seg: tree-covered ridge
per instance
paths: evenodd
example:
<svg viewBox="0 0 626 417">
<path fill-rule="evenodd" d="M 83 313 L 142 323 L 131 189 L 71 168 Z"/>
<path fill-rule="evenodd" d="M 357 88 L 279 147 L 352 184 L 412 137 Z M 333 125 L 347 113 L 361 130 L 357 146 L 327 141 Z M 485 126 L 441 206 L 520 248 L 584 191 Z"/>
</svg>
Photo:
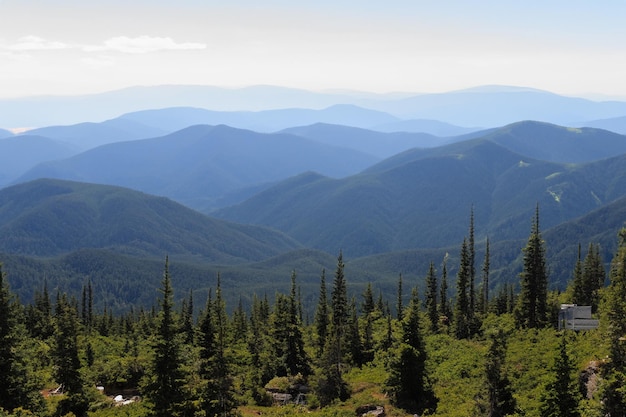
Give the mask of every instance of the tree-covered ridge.
<svg viewBox="0 0 626 417">
<path fill-rule="evenodd" d="M 451 416 L 482 415 L 620 415 L 626 407 L 621 388 L 625 379 L 623 343 L 626 326 L 624 283 L 626 228 L 619 232 L 619 247 L 611 263 L 609 287 L 599 289 L 578 284 L 585 281 L 597 282 L 597 251 L 590 245 L 587 273 L 580 272 L 581 256 L 573 262 L 571 286 L 564 294 L 547 290 L 544 263 L 538 206 L 524 253 L 524 268 L 520 276 L 521 292 L 507 286 L 494 295 L 483 290 L 489 267 L 488 255 L 483 262 L 481 275 L 477 273 L 472 215 L 468 237 L 462 242 L 456 294 L 446 294 L 448 258 L 439 273 L 431 261 L 422 276 L 429 294 L 419 298 L 416 284 L 399 277 L 395 301 L 378 294 L 370 283 L 359 297 L 348 297 L 349 280 L 341 251 L 337 257 L 332 286 L 328 295 L 325 270 L 321 271 L 314 321 L 306 314 L 296 270 L 291 271 L 289 291 L 275 293 L 274 298 L 254 296 L 249 310 L 241 304 L 227 308 L 219 273 L 202 309 L 195 309 L 194 293 L 190 291 L 179 306 L 174 301 L 170 262 L 166 257 L 158 303 L 150 310 L 131 310 L 123 314 L 94 309 L 92 283 L 87 280 L 80 294 L 50 293 L 45 284 L 31 303 L 21 303 L 13 296 L 4 273 L 0 273 L 0 368 L 4 374 L 0 384 L 0 415 L 84 416 L 131 415 L 143 416 L 234 415 L 312 413 L 316 415 L 346 415 L 371 406 L 382 406 L 393 416 L 412 414 Z M 597 296 L 602 328 L 581 333 L 561 332 L 555 329 L 559 304 L 581 295 L 593 300 Z M 113 407 L 114 401 L 94 388 L 99 384 L 109 394 L 139 395 L 141 401 L 121 408 Z"/>
</svg>

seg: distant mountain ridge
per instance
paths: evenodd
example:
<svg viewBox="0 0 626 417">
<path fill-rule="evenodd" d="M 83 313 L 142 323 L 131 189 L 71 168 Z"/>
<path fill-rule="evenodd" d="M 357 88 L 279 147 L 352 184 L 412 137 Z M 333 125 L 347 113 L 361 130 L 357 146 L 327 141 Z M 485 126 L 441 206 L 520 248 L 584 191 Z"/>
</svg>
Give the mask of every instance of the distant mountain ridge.
<svg viewBox="0 0 626 417">
<path fill-rule="evenodd" d="M 53 178 L 122 186 L 156 195 L 166 196 L 194 208 L 207 211 L 223 205 L 221 199 L 240 201 L 263 187 L 310 169 L 330 176 L 342 177 L 359 171 L 380 160 L 374 156 L 347 149 L 319 143 L 299 136 L 284 134 L 265 134 L 223 126 L 199 126 L 190 127 L 163 137 L 110 144 L 95 148 L 67 159 L 43 163 L 33 168 L 16 181 L 22 182 L 40 178 Z"/>
<path fill-rule="evenodd" d="M 152 196 L 119 187 L 44 179 L 18 185 L 0 190 L 0 252 L 41 257 L 57 256 L 88 248 L 107 249 L 117 253 L 141 257 L 161 258 L 168 254 L 183 259 L 217 263 L 233 264 L 258 260 L 301 247 L 298 243 L 285 235 L 268 229 L 230 223 L 208 217 L 167 199 Z"/>
<path fill-rule="evenodd" d="M 348 256 L 361 256 L 413 248 L 442 247 L 461 241 L 467 230 L 467 219 L 472 205 L 475 211 L 477 230 L 497 240 L 518 239 L 528 234 L 528 223 L 538 202 L 541 206 L 543 226 L 548 228 L 583 215 L 626 194 L 626 154 L 608 159 L 579 165 L 563 164 L 537 160 L 518 154 L 486 138 L 482 138 L 430 149 L 415 149 L 388 159 L 357 175 L 339 180 L 307 176 L 297 181 L 290 180 L 269 189 L 236 206 L 222 209 L 214 214 L 222 218 L 244 223 L 264 225 L 281 230 L 308 246 L 331 252 L 344 248 Z"/>
<path fill-rule="evenodd" d="M 282 109 L 322 109 L 337 105 L 350 105 L 359 106 L 373 111 L 384 112 L 401 119 L 430 119 L 460 126 L 480 126 L 486 128 L 505 125 L 522 120 L 536 120 L 562 125 L 576 125 L 583 121 L 621 117 L 626 116 L 626 101 L 595 101 L 579 98 L 566 97 L 540 90 L 500 86 L 434 94 L 380 94 L 353 92 L 330 93 L 309 91 L 272 86 L 255 86 L 233 89 L 205 86 L 170 85 L 166 86 L 137 87 L 91 95 L 66 97 L 37 97 L 0 100 L 0 126 L 5 128 L 26 127 L 37 127 L 80 123 L 87 121 L 95 122 L 115 118 L 122 114 L 147 109 L 187 106 L 222 111 L 260 111 Z M 307 124 L 316 122 L 337 123 L 337 120 L 317 120 Z"/>
<path fill-rule="evenodd" d="M 34 166 L 44 161 L 51 161 L 66 158 L 74 154 L 78 151 L 69 144 L 49 138 L 33 135 L 23 135 L 19 136 L 11 136 L 0 140 L 0 154 L 4 156 L 0 169 L 0 187 L 5 186 L 26 172 Z"/>
</svg>

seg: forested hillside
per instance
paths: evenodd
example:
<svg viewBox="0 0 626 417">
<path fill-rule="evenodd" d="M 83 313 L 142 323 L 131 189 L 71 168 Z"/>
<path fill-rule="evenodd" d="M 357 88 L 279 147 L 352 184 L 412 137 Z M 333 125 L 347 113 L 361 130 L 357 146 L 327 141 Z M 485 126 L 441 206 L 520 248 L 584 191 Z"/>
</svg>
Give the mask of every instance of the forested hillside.
<svg viewBox="0 0 626 417">
<path fill-rule="evenodd" d="M 118 314 L 94 309 L 94 291 L 90 280 L 78 292 L 51 292 L 45 283 L 30 304 L 14 298 L 6 271 L 0 271 L 0 370 L 0 415 L 82 416 L 293 415 L 345 416 L 383 410 L 388 416 L 422 415 L 445 416 L 489 415 L 568 416 L 594 416 L 615 415 L 626 406 L 621 387 L 626 374 L 624 349 L 620 341 L 626 331 L 623 300 L 626 296 L 626 228 L 617 235 L 618 246 L 607 273 L 595 244 L 583 249 L 571 268 L 573 277 L 565 294 L 549 291 L 539 211 L 536 211 L 524 249 L 519 294 L 506 288 L 494 295 L 489 291 L 490 255 L 476 257 L 472 220 L 468 237 L 461 243 L 455 285 L 445 262 L 440 270 L 432 262 L 421 278 L 426 290 L 419 295 L 416 283 L 397 278 L 397 297 L 390 299 L 379 296 L 372 282 L 358 296 L 348 297 L 351 278 L 346 272 L 341 251 L 336 259 L 334 271 L 320 270 L 314 316 L 305 318 L 298 277 L 295 270 L 274 296 L 255 296 L 248 311 L 240 304 L 229 309 L 223 297 L 220 273 L 213 277 L 210 292 L 202 297 L 191 291 L 176 304 L 169 258 L 161 268 L 158 306 Z M 559 303 L 566 301 L 589 306 L 600 321 L 600 328 L 585 331 L 557 330 Z M 453 288 L 453 297 L 448 297 L 448 285 Z"/>
</svg>

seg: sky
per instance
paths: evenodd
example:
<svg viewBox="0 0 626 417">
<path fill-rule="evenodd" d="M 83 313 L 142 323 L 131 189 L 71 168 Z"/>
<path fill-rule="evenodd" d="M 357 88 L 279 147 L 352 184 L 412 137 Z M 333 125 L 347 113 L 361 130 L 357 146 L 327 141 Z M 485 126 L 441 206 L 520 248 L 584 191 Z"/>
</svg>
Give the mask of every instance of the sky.
<svg viewBox="0 0 626 417">
<path fill-rule="evenodd" d="M 315 90 L 354 90 L 379 93 L 396 92 L 437 93 L 485 85 L 510 85 L 541 89 L 565 95 L 626 98 L 626 1 L 616 0 L 487 1 L 357 0 L 310 1 L 256 0 L 213 1 L 209 0 L 0 0 L 0 98 L 52 95 L 76 95 L 102 92 L 138 85 L 189 84 L 235 87 L 264 84 Z"/>
</svg>

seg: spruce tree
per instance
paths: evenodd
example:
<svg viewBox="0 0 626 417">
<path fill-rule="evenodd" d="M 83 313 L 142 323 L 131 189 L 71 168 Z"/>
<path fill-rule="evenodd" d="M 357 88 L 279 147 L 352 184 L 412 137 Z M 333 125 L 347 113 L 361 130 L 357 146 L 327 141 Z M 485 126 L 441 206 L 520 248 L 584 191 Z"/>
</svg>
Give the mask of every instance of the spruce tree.
<svg viewBox="0 0 626 417">
<path fill-rule="evenodd" d="M 247 316 L 243 306 L 243 301 L 240 295 L 237 307 L 232 314 L 232 336 L 235 342 L 245 341 L 247 336 L 248 328 L 247 324 L 248 324 Z"/>
<path fill-rule="evenodd" d="M 253 298 L 250 319 L 248 341 L 248 350 L 250 353 L 250 360 L 251 370 L 249 374 L 250 385 L 254 401 L 259 405 L 267 405 L 268 401 L 268 397 L 265 391 L 264 386 L 275 374 L 271 358 L 272 354 L 269 341 L 271 336 L 266 332 L 269 325 L 269 318 L 264 313 L 263 303 L 255 294 Z M 210 315 L 210 308 L 207 304 L 207 310 Z"/>
<path fill-rule="evenodd" d="M 581 247 L 580 243 L 578 243 L 577 257 L 574 268 L 572 274 L 571 284 L 572 286 L 572 296 L 571 303 L 579 305 L 588 305 L 586 302 L 585 286 L 583 282 L 582 268 Z"/>
<path fill-rule="evenodd" d="M 532 225 L 531 232 L 524 250 L 524 260 L 523 269 L 520 275 L 520 291 L 515 309 L 515 318 L 518 326 L 524 328 L 538 328 L 547 325 L 547 288 L 548 278 L 544 242 L 540 233 L 539 220 L 539 206 L 537 205 L 534 219 Z"/>
<path fill-rule="evenodd" d="M 342 251 L 338 256 L 331 298 L 331 325 L 327 344 L 324 350 L 321 366 L 321 374 L 318 380 L 317 394 L 322 405 L 326 405 L 337 399 L 343 401 L 350 397 L 350 391 L 348 385 L 343 378 L 343 374 L 347 366 L 346 359 L 346 335 L 348 320 L 347 292 Z"/>
<path fill-rule="evenodd" d="M 601 255 L 600 254 L 600 248 L 599 244 L 595 245 L 589 244 L 588 251 L 583 263 L 583 272 L 582 270 L 584 290 L 588 298 L 586 305 L 591 305 L 593 313 L 597 312 L 600 300 L 600 291 L 604 286 L 606 277 L 606 273 Z"/>
<path fill-rule="evenodd" d="M 565 333 L 561 337 L 561 341 L 558 354 L 555 358 L 554 364 L 551 370 L 550 380 L 546 385 L 541 398 L 541 403 L 540 412 L 543 417 L 580 417 L 579 402 L 582 399 L 573 375 L 575 371 L 574 366 L 567 352 L 567 344 Z"/>
<path fill-rule="evenodd" d="M 34 379 L 29 373 L 27 368 L 26 359 L 23 355 L 20 347 L 25 330 L 19 319 L 19 306 L 14 300 L 6 280 L 6 276 L 2 269 L 2 264 L 0 263 L 0 393 L 0 410 L 4 409 L 9 412 L 20 407 L 35 412 L 42 411 L 42 402 Z"/>
<path fill-rule="evenodd" d="M 58 405 L 56 414 L 62 416 L 70 412 L 74 413 L 77 417 L 86 416 L 88 407 L 88 401 L 85 395 L 83 379 L 80 372 L 81 366 L 78 351 L 78 313 L 68 300 L 67 295 L 57 295 L 57 301 L 55 311 L 55 341 L 53 355 L 55 366 L 55 381 L 61 385 L 66 396 Z"/>
<path fill-rule="evenodd" d="M 436 409 L 437 400 L 430 385 L 426 369 L 427 354 L 420 328 L 420 302 L 416 288 L 414 288 L 407 314 L 402 323 L 402 339 L 389 364 L 389 376 L 385 384 L 386 389 L 395 405 L 411 413 L 421 414 L 425 412 L 431 413 Z"/>
<path fill-rule="evenodd" d="M 603 413 L 612 417 L 619 416 L 626 416 L 626 394 L 623 388 L 626 384 L 626 347 L 624 343 L 624 337 L 626 337 L 626 295 L 626 227 L 620 230 L 618 249 L 611 262 L 610 279 L 610 284 L 606 291 L 606 300 L 603 310 L 608 323 L 606 337 L 609 343 L 609 360 L 604 369 L 600 391 L 602 402 Z"/>
<path fill-rule="evenodd" d="M 468 278 L 469 284 L 468 288 L 469 298 L 469 310 L 472 316 L 476 310 L 476 306 L 475 277 L 476 273 L 475 272 L 475 247 L 474 224 L 474 209 L 472 204 L 470 218 L 469 232 L 468 245 Z"/>
<path fill-rule="evenodd" d="M 426 309 L 429 320 L 429 328 L 432 333 L 436 333 L 438 329 L 439 319 L 439 315 L 437 301 L 437 279 L 434 264 L 431 260 L 429 267 L 429 270 L 426 279 Z"/>
<path fill-rule="evenodd" d="M 447 259 L 448 255 L 447 252 L 442 263 L 442 269 L 441 282 L 439 294 L 439 314 L 443 319 L 445 324 L 449 324 L 452 319 L 452 310 L 448 298 L 447 267 Z"/>
<path fill-rule="evenodd" d="M 348 347 L 348 351 L 351 359 L 351 363 L 357 367 L 361 368 L 365 361 L 363 352 L 363 348 L 356 305 L 356 301 L 353 297 L 350 306 L 350 317 L 348 322 L 346 340 Z"/>
<path fill-rule="evenodd" d="M 194 291 L 190 290 L 188 299 L 183 301 L 181 312 L 181 324 L 180 328 L 183 335 L 183 342 L 188 345 L 192 345 L 194 342 L 195 330 L 193 320 L 194 307 L 193 304 L 193 292 Z"/>
<path fill-rule="evenodd" d="M 488 238 L 485 245 L 485 255 L 482 270 L 481 296 L 480 299 L 480 307 L 479 311 L 485 314 L 487 313 L 489 304 L 489 284 L 490 262 L 490 243 Z"/>
<path fill-rule="evenodd" d="M 286 364 L 288 375 L 295 375 L 300 374 L 305 377 L 312 373 L 309 363 L 309 359 L 305 351 L 297 298 L 296 289 L 296 272 L 292 270 L 291 279 L 291 291 L 288 300 L 288 305 L 286 325 L 286 340 L 284 340 L 286 347 Z"/>
<path fill-rule="evenodd" d="M 154 354 L 152 361 L 152 377 L 144 389 L 150 404 L 151 415 L 155 417 L 161 417 L 178 416 L 182 414 L 186 398 L 184 390 L 185 381 L 182 367 L 180 333 L 174 311 L 173 300 L 173 292 L 169 268 L 169 261 L 166 256 L 162 283 L 160 305 L 161 309 L 158 316 L 158 325 L 153 346 Z"/>
<path fill-rule="evenodd" d="M 459 339 L 470 337 L 471 312 L 470 308 L 469 293 L 468 295 L 470 274 L 469 269 L 469 256 L 468 252 L 467 239 L 464 238 L 461 249 L 459 270 L 457 276 L 457 290 L 454 314 L 454 326 L 455 336 Z"/>
<path fill-rule="evenodd" d="M 490 343 L 486 357 L 485 368 L 486 408 L 483 413 L 489 417 L 499 417 L 514 414 L 517 408 L 516 402 L 513 396 L 511 384 L 504 370 L 504 366 L 507 346 L 506 341 L 506 334 L 499 329 L 489 334 Z"/>
<path fill-rule="evenodd" d="M 324 347 L 327 341 L 329 322 L 329 316 L 326 286 L 325 279 L 325 270 L 323 268 L 320 279 L 320 288 L 318 304 L 316 309 L 314 325 L 315 325 L 317 350 L 316 351 L 317 357 L 320 358 L 324 351 Z"/>
<path fill-rule="evenodd" d="M 232 390 L 232 380 L 225 354 L 224 338 L 225 316 L 221 294 L 220 277 L 218 273 L 215 303 L 212 300 L 210 291 L 204 313 L 200 321 L 198 339 L 200 351 L 200 366 L 199 375 L 202 381 L 202 386 L 200 394 L 200 406 L 206 416 L 230 416 L 235 406 L 234 396 Z"/>
<path fill-rule="evenodd" d="M 362 310 L 365 323 L 363 331 L 363 343 L 362 347 L 363 353 L 363 359 L 365 363 L 372 361 L 374 357 L 374 346 L 373 333 L 374 313 L 376 310 L 376 306 L 374 302 L 371 284 L 369 282 L 363 295 L 364 300 L 362 306 Z"/>
<path fill-rule="evenodd" d="M 397 287 L 397 295 L 396 310 L 397 314 L 396 317 L 399 321 L 403 319 L 403 290 L 402 285 L 403 283 L 402 278 L 402 274 L 399 274 L 398 282 Z"/>
</svg>

